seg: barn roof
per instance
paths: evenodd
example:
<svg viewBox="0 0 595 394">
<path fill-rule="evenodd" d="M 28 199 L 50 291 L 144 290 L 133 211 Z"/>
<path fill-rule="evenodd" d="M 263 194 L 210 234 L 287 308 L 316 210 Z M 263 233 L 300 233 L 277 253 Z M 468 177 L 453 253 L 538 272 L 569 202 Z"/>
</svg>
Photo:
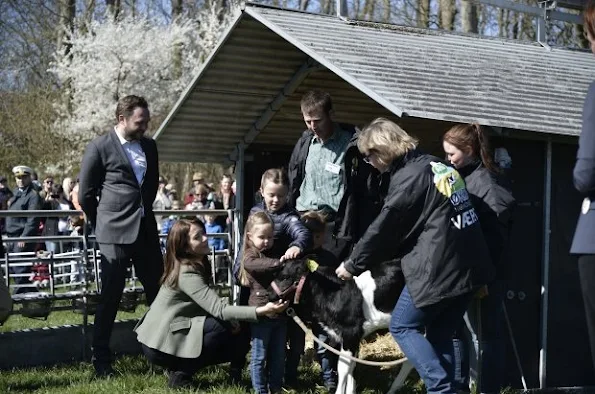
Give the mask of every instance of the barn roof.
<svg viewBox="0 0 595 394">
<path fill-rule="evenodd" d="M 247 3 L 155 135 L 162 161 L 224 162 L 233 158 L 237 144 L 293 145 L 304 127 L 299 108 L 300 97 L 307 89 L 318 88 L 329 91 L 333 97 L 337 119 L 361 125 L 380 115 L 460 122 L 478 122 L 483 125 L 520 130 L 568 135 L 579 135 L 582 105 L 589 83 L 595 79 L 595 59 L 590 52 L 556 48 L 549 51 L 538 44 L 376 23 L 345 20 L 334 16 L 306 13 Z"/>
</svg>

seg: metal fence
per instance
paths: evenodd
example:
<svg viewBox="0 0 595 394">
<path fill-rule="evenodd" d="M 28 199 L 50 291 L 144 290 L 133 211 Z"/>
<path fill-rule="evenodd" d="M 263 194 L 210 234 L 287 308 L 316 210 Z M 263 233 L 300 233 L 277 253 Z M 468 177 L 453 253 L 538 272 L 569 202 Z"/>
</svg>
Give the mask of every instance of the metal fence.
<svg viewBox="0 0 595 394">
<path fill-rule="evenodd" d="M 93 314 L 101 288 L 101 253 L 95 241 L 95 236 L 89 233 L 88 223 L 83 212 L 74 210 L 42 210 L 20 211 L 0 211 L 0 217 L 35 217 L 39 218 L 81 216 L 85 217 L 82 234 L 51 236 L 3 237 L 3 243 L 8 244 L 18 242 L 41 244 L 47 242 L 57 242 L 59 252 L 45 251 L 44 247 L 35 252 L 7 253 L 0 265 L 6 284 L 11 290 L 21 292 L 12 296 L 14 303 L 21 304 L 21 308 L 14 311 L 28 317 L 37 318 L 46 318 L 54 310 L 73 309 L 82 314 L 83 334 L 86 329 L 89 314 Z M 219 251 L 211 250 L 210 259 L 213 283 L 220 292 L 233 297 L 232 266 L 235 255 L 237 230 L 233 210 L 160 210 L 154 212 L 156 217 L 173 215 L 178 218 L 202 215 L 227 216 L 232 224 L 229 232 L 206 235 L 210 238 L 221 238 L 226 240 L 227 248 Z M 120 309 L 133 311 L 140 301 L 144 289 L 139 284 L 133 265 L 129 270 L 128 283 L 124 290 Z M 16 278 L 30 277 L 30 284 L 15 284 Z M 55 300 L 70 300 L 72 305 L 52 305 Z M 160 234 L 160 240 L 163 250 L 167 234 Z M 25 273 L 15 273 L 14 268 L 25 267 Z M 34 274 L 38 273 L 41 268 L 42 274 L 36 282 Z M 23 288 L 30 291 L 22 292 Z"/>
</svg>

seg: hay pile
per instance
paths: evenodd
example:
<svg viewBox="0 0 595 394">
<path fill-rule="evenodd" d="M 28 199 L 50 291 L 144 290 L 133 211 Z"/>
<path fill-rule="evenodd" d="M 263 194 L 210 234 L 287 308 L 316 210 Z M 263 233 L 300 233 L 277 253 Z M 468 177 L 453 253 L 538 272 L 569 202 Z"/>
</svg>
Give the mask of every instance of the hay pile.
<svg viewBox="0 0 595 394">
<path fill-rule="evenodd" d="M 399 359 L 404 356 L 389 332 L 381 332 L 371 335 L 361 342 L 359 358 L 377 361 L 389 361 Z M 312 335 L 310 332 L 306 338 L 306 349 L 310 349 L 314 347 L 314 343 L 312 339 Z"/>
</svg>

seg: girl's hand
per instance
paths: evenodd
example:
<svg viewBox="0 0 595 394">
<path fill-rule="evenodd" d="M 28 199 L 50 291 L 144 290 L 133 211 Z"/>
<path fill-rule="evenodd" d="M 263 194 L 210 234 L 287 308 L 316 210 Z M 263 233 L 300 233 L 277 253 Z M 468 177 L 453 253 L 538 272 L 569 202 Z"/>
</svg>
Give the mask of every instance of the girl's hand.
<svg viewBox="0 0 595 394">
<path fill-rule="evenodd" d="M 278 303 L 268 302 L 265 306 L 257 307 L 256 312 L 257 316 L 266 316 L 270 318 L 275 318 L 279 314 L 283 312 L 289 306 L 289 302 L 280 300 Z"/>
<path fill-rule="evenodd" d="M 341 265 L 336 269 L 335 273 L 336 273 L 338 278 L 342 280 L 349 280 L 353 279 L 353 275 L 348 271 L 345 269 L 344 264 L 345 263 L 341 263 Z"/>
<path fill-rule="evenodd" d="M 280 261 L 284 261 L 290 259 L 294 259 L 298 257 L 301 253 L 302 252 L 300 248 L 296 246 L 291 246 L 280 259 Z"/>
</svg>

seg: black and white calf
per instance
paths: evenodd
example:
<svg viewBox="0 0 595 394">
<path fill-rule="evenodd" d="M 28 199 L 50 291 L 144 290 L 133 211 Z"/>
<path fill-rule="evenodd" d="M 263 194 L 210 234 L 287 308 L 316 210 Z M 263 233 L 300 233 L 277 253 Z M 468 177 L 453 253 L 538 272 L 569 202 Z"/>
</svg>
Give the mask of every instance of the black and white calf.
<svg viewBox="0 0 595 394">
<path fill-rule="evenodd" d="M 299 303 L 298 314 L 303 319 L 319 324 L 335 342 L 341 344 L 341 353 L 348 355 L 357 355 L 361 340 L 371 333 L 389 326 L 390 317 L 404 285 L 404 280 L 398 259 L 379 264 L 350 281 L 343 281 L 336 277 L 335 268 L 320 266 L 306 260 L 286 261 L 272 285 L 269 294 L 277 294 L 277 297 L 294 300 Z M 338 367 L 338 378 L 337 393 L 341 394 L 356 393 L 354 374 L 355 362 L 340 356 Z"/>
</svg>

